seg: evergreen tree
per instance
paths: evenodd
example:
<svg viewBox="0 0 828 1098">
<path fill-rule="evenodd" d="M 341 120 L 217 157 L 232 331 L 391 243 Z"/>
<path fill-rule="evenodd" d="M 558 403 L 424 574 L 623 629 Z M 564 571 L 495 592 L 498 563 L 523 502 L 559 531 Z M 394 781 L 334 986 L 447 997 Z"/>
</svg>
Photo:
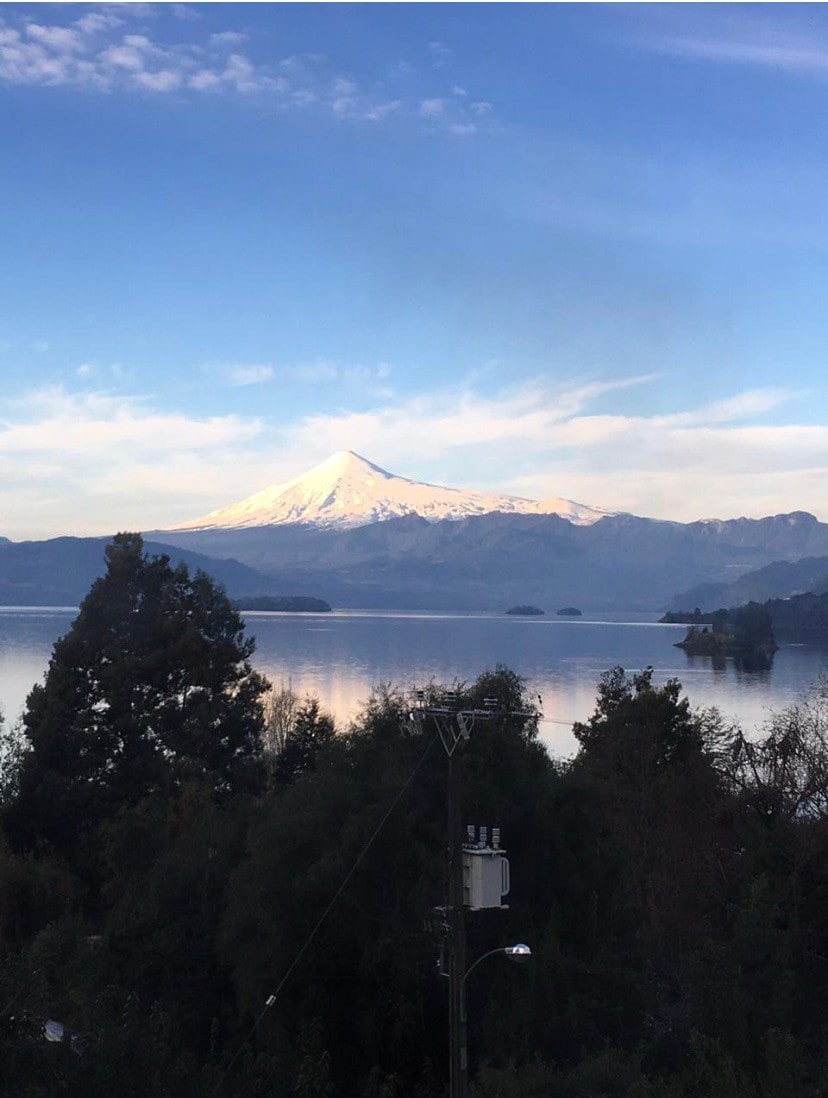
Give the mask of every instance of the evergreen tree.
<svg viewBox="0 0 828 1098">
<path fill-rule="evenodd" d="M 316 766 L 316 759 L 319 752 L 333 741 L 335 734 L 334 722 L 330 715 L 321 710 L 318 699 L 308 696 L 297 708 L 283 745 L 273 767 L 273 778 L 278 783 L 288 783 L 305 773 L 312 772 Z"/>
<path fill-rule="evenodd" d="M 203 781 L 225 793 L 251 776 L 260 748 L 264 679 L 250 668 L 254 639 L 244 637 L 243 623 L 220 587 L 201 571 L 191 577 L 185 565 L 172 566 L 168 557 L 145 555 L 140 534 L 118 534 L 106 550 L 106 574 L 94 582 L 69 632 L 56 643 L 44 683 L 33 687 L 22 722 L 26 745 L 18 772 L 19 792 L 10 810 L 10 831 L 24 847 L 46 841 L 65 851 L 71 850 L 80 832 L 151 793 L 174 790 L 187 780 Z"/>
</svg>

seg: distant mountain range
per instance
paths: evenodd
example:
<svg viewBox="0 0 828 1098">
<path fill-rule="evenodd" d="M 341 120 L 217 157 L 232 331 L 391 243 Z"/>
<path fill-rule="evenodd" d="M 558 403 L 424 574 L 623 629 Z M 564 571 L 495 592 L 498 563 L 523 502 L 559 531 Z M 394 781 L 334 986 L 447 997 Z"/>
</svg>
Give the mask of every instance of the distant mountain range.
<svg viewBox="0 0 828 1098">
<path fill-rule="evenodd" d="M 707 520 L 687 524 L 649 519 L 556 499 L 542 502 L 442 488 L 396 477 L 350 452 L 343 452 L 296 480 L 264 490 L 240 503 L 169 530 L 156 530 L 145 535 L 149 552 L 166 552 L 214 575 L 234 598 L 265 595 L 317 597 L 336 607 L 420 609 L 496 609 L 528 603 L 549 611 L 570 604 L 587 611 L 688 609 L 696 605 L 733 605 L 750 597 L 779 595 L 779 589 L 749 593 L 746 598 L 709 594 L 714 588 L 737 588 L 742 576 L 781 562 L 795 562 L 809 575 L 807 558 L 828 558 L 828 526 L 804 511 L 758 519 Z M 105 539 L 59 538 L 44 542 L 0 544 L 0 602 L 5 604 L 76 605 L 102 567 Z"/>
<path fill-rule="evenodd" d="M 733 582 L 704 583 L 676 595 L 672 601 L 672 609 L 692 609 L 696 607 L 716 608 L 743 605 L 749 601 L 764 602 L 768 600 L 789 598 L 808 592 L 819 594 L 828 593 L 828 556 L 806 558 L 794 561 L 775 561 L 759 569 L 747 573 Z"/>
<path fill-rule="evenodd" d="M 280 593 L 311 593 L 336 606 L 425 609 L 501 609 L 527 602 L 548 610 L 571 604 L 585 610 L 622 609 L 659 610 L 674 604 L 675 591 L 705 582 L 732 580 L 777 559 L 828 554 L 828 526 L 802 512 L 762 519 L 680 524 L 617 514 L 580 527 L 556 515 L 492 513 L 463 519 L 431 522 L 414 515 L 343 530 L 296 524 L 240 529 L 155 532 L 154 538 L 204 555 L 236 559 L 267 575 Z"/>
</svg>

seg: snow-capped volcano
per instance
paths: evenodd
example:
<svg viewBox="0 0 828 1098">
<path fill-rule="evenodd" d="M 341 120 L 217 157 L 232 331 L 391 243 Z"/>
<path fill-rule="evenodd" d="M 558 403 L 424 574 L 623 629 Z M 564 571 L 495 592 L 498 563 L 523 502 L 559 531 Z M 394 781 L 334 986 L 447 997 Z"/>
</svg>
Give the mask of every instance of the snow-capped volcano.
<svg viewBox="0 0 828 1098">
<path fill-rule="evenodd" d="M 554 498 L 540 502 L 507 495 L 486 494 L 421 483 L 391 474 L 351 451 L 340 451 L 298 478 L 270 486 L 234 504 L 173 528 L 179 530 L 236 529 L 278 524 L 299 523 L 338 528 L 352 528 L 414 513 L 430 521 L 454 519 L 494 512 L 537 514 L 556 513 L 578 525 L 587 525 L 610 513 L 567 500 Z"/>
</svg>

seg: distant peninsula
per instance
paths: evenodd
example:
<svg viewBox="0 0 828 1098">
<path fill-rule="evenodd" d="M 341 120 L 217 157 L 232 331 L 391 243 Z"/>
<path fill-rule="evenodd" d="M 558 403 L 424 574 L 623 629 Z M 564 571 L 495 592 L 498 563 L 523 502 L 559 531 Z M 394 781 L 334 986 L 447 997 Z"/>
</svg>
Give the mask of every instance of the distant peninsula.
<svg viewBox="0 0 828 1098">
<path fill-rule="evenodd" d="M 777 648 L 771 616 L 766 606 L 750 603 L 743 607 L 719 610 L 707 615 L 695 612 L 683 616 L 690 622 L 684 639 L 676 645 L 691 655 L 707 656 L 721 660 L 728 656 L 737 657 L 750 667 L 768 666 Z"/>
<path fill-rule="evenodd" d="M 332 612 L 331 606 L 323 600 L 305 596 L 269 596 L 265 595 L 240 598 L 232 600 L 233 608 L 239 611 L 265 611 L 269 612 L 312 613 Z"/>
<path fill-rule="evenodd" d="M 545 611 L 537 607 L 530 605 L 519 605 L 509 609 L 505 612 L 507 615 L 518 616 L 545 616 Z"/>
<path fill-rule="evenodd" d="M 659 624 L 677 624 L 700 625 L 712 626 L 713 622 L 713 613 L 704 613 L 697 607 L 692 611 L 667 611 L 659 620 Z"/>
<path fill-rule="evenodd" d="M 574 606 L 568 606 L 562 608 L 557 611 L 557 616 L 561 616 L 578 617 L 582 616 L 582 611 Z"/>
<path fill-rule="evenodd" d="M 686 624 L 690 627 L 687 635 L 679 646 L 696 654 L 737 647 L 754 647 L 776 650 L 776 638 L 784 642 L 828 645 L 828 592 L 807 592 L 786 598 L 771 599 L 763 603 L 751 602 L 744 606 L 704 613 L 697 608 L 693 612 L 669 611 L 659 620 L 663 623 Z"/>
</svg>

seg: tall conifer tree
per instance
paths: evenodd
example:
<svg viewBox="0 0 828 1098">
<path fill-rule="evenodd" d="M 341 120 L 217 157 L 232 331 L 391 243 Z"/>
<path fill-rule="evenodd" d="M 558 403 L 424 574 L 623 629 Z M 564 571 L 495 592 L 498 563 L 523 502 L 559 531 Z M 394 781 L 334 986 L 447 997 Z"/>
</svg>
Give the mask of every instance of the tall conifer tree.
<svg viewBox="0 0 828 1098">
<path fill-rule="evenodd" d="M 208 781 L 218 791 L 226 791 L 253 772 L 261 748 L 263 678 L 249 665 L 255 642 L 244 636 L 243 621 L 211 578 L 200 571 L 191 576 L 183 563 L 173 567 L 168 557 L 145 555 L 140 534 L 118 534 L 106 550 L 106 573 L 92 585 L 69 632 L 56 643 L 44 682 L 31 690 L 23 720 L 27 744 L 19 774 L 19 795 L 13 808 L 12 830 L 26 846 L 45 840 L 59 847 L 71 847 L 78 832 L 149 794 L 173 790 L 186 780 Z"/>
</svg>

